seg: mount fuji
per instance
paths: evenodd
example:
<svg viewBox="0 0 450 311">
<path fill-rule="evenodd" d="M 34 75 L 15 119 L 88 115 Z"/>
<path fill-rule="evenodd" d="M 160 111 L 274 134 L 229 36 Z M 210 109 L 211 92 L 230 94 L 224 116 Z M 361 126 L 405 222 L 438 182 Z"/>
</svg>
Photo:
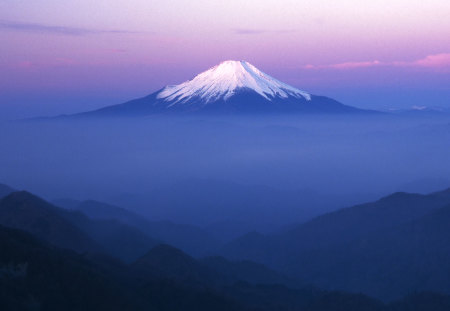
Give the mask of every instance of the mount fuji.
<svg viewBox="0 0 450 311">
<path fill-rule="evenodd" d="M 328 97 L 313 95 L 282 82 L 261 71 L 251 64 L 245 61 L 225 61 L 197 75 L 193 79 L 180 84 L 167 86 L 160 90 L 145 97 L 129 101 L 121 104 L 105 107 L 94 111 L 83 113 L 78 115 L 92 115 L 131 116 L 172 113 L 179 113 L 183 114 L 196 113 L 230 114 L 237 113 L 277 113 L 281 114 L 288 113 L 356 113 L 365 111 L 350 106 L 344 105 Z"/>
</svg>

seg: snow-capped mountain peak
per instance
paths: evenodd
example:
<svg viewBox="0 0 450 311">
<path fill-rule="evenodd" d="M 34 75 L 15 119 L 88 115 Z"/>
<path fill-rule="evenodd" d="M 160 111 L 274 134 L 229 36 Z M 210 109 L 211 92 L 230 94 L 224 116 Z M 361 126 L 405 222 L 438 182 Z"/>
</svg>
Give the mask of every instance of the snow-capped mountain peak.
<svg viewBox="0 0 450 311">
<path fill-rule="evenodd" d="M 243 114 L 305 114 L 312 113 L 316 114 L 343 113 L 362 113 L 366 111 L 342 104 L 334 99 L 323 96 L 313 95 L 286 84 L 264 73 L 246 61 L 226 61 L 197 75 L 193 79 L 177 85 L 168 86 L 144 97 L 128 101 L 122 104 L 105 107 L 90 113 L 100 115 L 133 116 L 159 114 L 189 114 L 194 113 L 218 115 Z"/>
<path fill-rule="evenodd" d="M 289 97 L 302 98 L 306 100 L 311 100 L 311 95 L 307 93 L 280 81 L 264 73 L 251 64 L 245 61 L 225 61 L 201 73 L 192 79 L 178 85 L 167 86 L 157 94 L 157 98 L 166 101 L 172 102 L 171 105 L 178 103 L 188 102 L 192 99 L 199 99 L 206 104 L 218 100 L 226 100 L 232 96 L 241 89 L 250 89 L 270 101 L 275 98 L 287 98 Z"/>
</svg>

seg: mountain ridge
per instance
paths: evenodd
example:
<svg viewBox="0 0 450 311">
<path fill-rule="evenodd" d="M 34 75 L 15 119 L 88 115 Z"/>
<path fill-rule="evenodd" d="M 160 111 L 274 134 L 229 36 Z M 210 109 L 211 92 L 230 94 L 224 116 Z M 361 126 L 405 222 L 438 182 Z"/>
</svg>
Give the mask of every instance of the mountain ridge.
<svg viewBox="0 0 450 311">
<path fill-rule="evenodd" d="M 246 259 L 262 263 L 287 275 L 296 277 L 321 288 L 354 292 L 359 292 L 385 300 L 396 299 L 412 291 L 439 290 L 448 293 L 450 289 L 441 278 L 450 270 L 446 261 L 450 256 L 448 245 L 448 222 L 450 218 L 450 193 L 447 189 L 426 195 L 397 192 L 373 202 L 356 205 L 325 214 L 285 231 L 270 235 L 251 234 L 243 236 L 226 245 L 221 254 L 230 259 Z"/>
<path fill-rule="evenodd" d="M 233 61 L 229 60 L 221 63 L 197 75 L 192 79 L 177 85 L 169 85 L 147 96 L 116 105 L 109 106 L 92 111 L 81 113 L 73 116 L 143 116 L 157 114 L 187 114 L 194 113 L 217 114 L 281 114 L 304 113 L 332 114 L 339 113 L 370 113 L 371 111 L 345 105 L 333 99 L 323 96 L 313 95 L 278 80 L 265 73 L 246 61 Z"/>
</svg>

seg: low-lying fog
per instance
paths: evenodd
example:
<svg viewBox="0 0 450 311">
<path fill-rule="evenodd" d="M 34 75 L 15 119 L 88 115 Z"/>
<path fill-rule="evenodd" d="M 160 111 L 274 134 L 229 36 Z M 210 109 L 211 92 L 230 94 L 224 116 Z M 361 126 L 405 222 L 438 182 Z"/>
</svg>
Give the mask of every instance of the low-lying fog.
<svg viewBox="0 0 450 311">
<path fill-rule="evenodd" d="M 450 187 L 450 118 L 440 117 L 415 118 L 396 115 L 392 116 L 276 117 L 151 117 L 140 119 L 92 119 L 86 120 L 60 119 L 0 123 L 0 181 L 17 189 L 26 189 L 47 199 L 71 198 L 100 200 L 138 211 L 153 219 L 164 219 L 180 222 L 207 225 L 230 222 L 251 224 L 254 229 L 267 228 L 302 221 L 323 211 L 378 198 L 382 195 L 401 190 L 426 192 Z"/>
</svg>

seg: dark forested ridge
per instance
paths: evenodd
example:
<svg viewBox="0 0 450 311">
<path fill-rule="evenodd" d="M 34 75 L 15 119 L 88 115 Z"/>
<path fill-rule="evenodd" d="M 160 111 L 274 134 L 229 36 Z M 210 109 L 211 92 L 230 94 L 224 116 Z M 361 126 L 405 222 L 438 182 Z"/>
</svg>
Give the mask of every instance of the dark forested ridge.
<svg viewBox="0 0 450 311">
<path fill-rule="evenodd" d="M 321 291 L 313 288 L 293 289 L 282 285 L 270 284 L 252 284 L 244 281 L 228 283 L 220 278 L 214 279 L 214 275 L 219 276 L 219 272 L 209 271 L 213 284 L 202 280 L 195 284 L 185 279 L 178 279 L 179 274 L 192 273 L 190 265 L 182 266 L 176 275 L 167 275 L 159 269 L 158 275 L 148 272 L 155 268 L 150 263 L 145 273 L 135 267 L 139 264 L 143 270 L 147 256 L 132 265 L 126 265 L 105 256 L 96 256 L 82 255 L 50 246 L 19 230 L 2 227 L 0 229 L 0 243 L 2 250 L 0 257 L 0 301 L 2 310 L 212 310 L 308 310 L 312 311 L 365 310 L 370 311 L 399 310 L 428 310 L 431 305 L 435 311 L 446 310 L 450 303 L 450 297 L 437 294 L 417 294 L 388 305 L 363 295 Z M 152 256 L 159 257 L 167 255 L 167 246 L 162 246 L 152 250 Z M 189 263 L 197 267 L 202 265 L 192 259 Z M 181 257 L 188 256 L 171 249 Z"/>
<path fill-rule="evenodd" d="M 450 218 L 446 217 L 450 202 L 450 191 L 446 190 L 427 195 L 396 193 L 374 202 L 343 209 L 323 215 L 278 234 L 267 236 L 252 234 L 244 236 L 227 245 L 222 252 L 231 258 L 245 258 L 262 262 L 285 273 L 299 278 L 306 282 L 320 287 L 366 293 L 384 299 L 397 298 L 418 290 L 434 290 L 449 293 L 450 289 L 445 280 L 450 271 L 448 260 L 450 253 L 448 243 Z"/>
<path fill-rule="evenodd" d="M 302 273 L 280 273 L 291 268 L 286 260 L 284 267 L 274 269 L 253 261 L 240 259 L 231 260 L 216 256 L 199 259 L 148 235 L 129 221 L 122 222 L 120 218 L 90 217 L 79 211 L 61 209 L 27 192 L 15 192 L 4 197 L 0 202 L 0 310 L 253 310 L 364 311 L 449 310 L 450 297 L 437 292 L 447 292 L 446 275 L 449 249 L 448 232 L 450 217 L 449 191 L 424 196 L 396 194 L 373 203 L 358 206 L 325 215 L 303 225 L 295 227 L 273 236 L 266 236 L 255 233 L 247 235 L 234 243 L 251 243 L 264 254 L 263 246 L 276 247 L 275 240 L 296 234 L 297 248 L 302 241 L 302 234 L 315 234 L 317 243 L 324 251 L 322 257 L 311 251 L 318 266 L 327 269 L 326 256 L 330 256 L 330 250 L 345 249 L 345 256 L 332 253 L 335 264 L 344 270 L 335 272 L 328 267 L 329 280 L 339 280 L 340 273 L 346 273 L 351 281 L 370 285 L 374 279 L 371 273 L 384 273 L 393 285 L 385 289 L 397 295 L 406 284 L 415 285 L 406 296 L 387 303 L 350 289 L 353 293 L 342 291 L 346 284 L 342 284 L 333 290 L 323 290 L 311 285 L 310 275 L 319 275 L 312 264 L 293 249 L 291 260 L 308 269 Z M 371 270 L 365 270 L 356 264 L 363 259 L 379 265 Z M 420 276 L 426 292 L 415 292 L 415 288 L 421 288 L 413 280 Z M 341 240 L 326 231 L 325 224 L 340 232 Z M 378 217 L 378 225 L 363 221 L 367 217 Z M 351 230 L 356 230 L 364 240 L 351 238 Z M 278 244 L 280 256 L 287 244 Z M 404 283 L 394 281 L 403 272 Z M 419 257 L 427 258 L 427 267 L 422 262 Z M 399 259 L 395 266 L 392 253 Z M 390 216 L 383 222 L 382 213 Z M 359 257 L 363 249 L 366 257 Z M 350 256 L 356 261 L 346 262 Z M 255 259 L 271 259 L 262 256 Z M 407 215 L 408 205 L 412 212 Z M 312 245 L 304 243 L 305 249 Z"/>
<path fill-rule="evenodd" d="M 15 191 L 14 189 L 4 184 L 1 184 L 0 182 L 0 198 L 2 198 Z"/>
<path fill-rule="evenodd" d="M 117 206 L 93 200 L 82 201 L 66 200 L 57 200 L 53 202 L 56 205 L 75 211 L 79 211 L 94 220 L 114 221 L 119 221 L 125 224 L 136 228 L 145 234 L 165 243 L 172 245 L 194 256 L 201 256 L 206 254 L 212 249 L 218 247 L 219 242 L 206 231 L 201 228 L 192 225 L 175 223 L 168 221 L 151 221 L 141 215 Z"/>
<path fill-rule="evenodd" d="M 70 249 L 81 252 L 98 250 L 100 246 L 94 242 L 94 240 L 58 212 L 60 210 L 47 202 L 25 191 L 11 193 L 0 201 L 0 224 L 9 227 L 20 229 L 28 232 L 43 240 L 47 241 L 56 246 Z"/>
</svg>

